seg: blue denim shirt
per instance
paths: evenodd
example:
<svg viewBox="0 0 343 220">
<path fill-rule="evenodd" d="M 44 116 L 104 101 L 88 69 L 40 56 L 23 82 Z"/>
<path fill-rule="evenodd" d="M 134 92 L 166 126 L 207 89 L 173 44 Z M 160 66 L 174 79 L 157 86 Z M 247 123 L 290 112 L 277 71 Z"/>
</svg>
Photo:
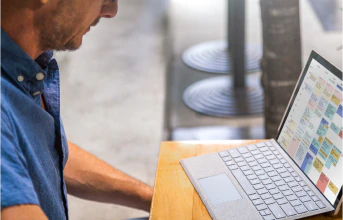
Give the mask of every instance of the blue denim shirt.
<svg viewBox="0 0 343 220">
<path fill-rule="evenodd" d="M 63 170 L 68 157 L 67 141 L 60 116 L 60 105 L 59 72 L 57 64 L 50 51 L 43 54 L 34 61 L 1 29 L 1 208 L 25 204 L 35 204 L 40 206 L 49 219 L 68 219 L 66 187 L 63 176 Z M 46 110 L 41 106 L 41 94 L 44 99 Z"/>
</svg>

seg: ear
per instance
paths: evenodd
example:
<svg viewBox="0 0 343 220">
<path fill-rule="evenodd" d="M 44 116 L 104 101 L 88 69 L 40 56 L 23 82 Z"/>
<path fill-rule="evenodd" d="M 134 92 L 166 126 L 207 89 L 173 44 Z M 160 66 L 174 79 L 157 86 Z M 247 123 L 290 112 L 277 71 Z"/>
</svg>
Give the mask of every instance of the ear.
<svg viewBox="0 0 343 220">
<path fill-rule="evenodd" d="M 44 5 L 50 0 L 39 0 L 42 5 Z"/>
</svg>

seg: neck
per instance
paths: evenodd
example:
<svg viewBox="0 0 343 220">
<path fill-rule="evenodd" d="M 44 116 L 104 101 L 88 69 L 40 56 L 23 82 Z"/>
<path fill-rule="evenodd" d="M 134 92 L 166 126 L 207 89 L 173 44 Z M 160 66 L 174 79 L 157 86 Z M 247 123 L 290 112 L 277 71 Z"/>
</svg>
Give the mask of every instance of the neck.
<svg viewBox="0 0 343 220">
<path fill-rule="evenodd" d="M 41 54 L 45 51 L 39 50 L 38 39 L 38 33 L 34 26 L 34 11 L 27 8 L 17 10 L 14 12 L 11 10 L 6 10 L 9 8 L 3 7 L 1 9 L 1 26 L 3 29 L 20 48 L 30 57 L 34 60 Z"/>
</svg>

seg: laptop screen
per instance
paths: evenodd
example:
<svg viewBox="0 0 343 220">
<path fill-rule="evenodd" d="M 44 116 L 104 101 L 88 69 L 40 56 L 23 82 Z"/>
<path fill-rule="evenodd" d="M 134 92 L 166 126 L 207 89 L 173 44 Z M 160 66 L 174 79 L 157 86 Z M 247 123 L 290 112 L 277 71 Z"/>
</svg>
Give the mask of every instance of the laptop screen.
<svg viewBox="0 0 343 220">
<path fill-rule="evenodd" d="M 300 78 L 280 127 L 277 141 L 330 202 L 335 207 L 342 194 L 342 167 L 343 153 L 342 149 L 343 133 L 342 121 L 343 117 L 342 103 L 343 97 L 342 72 L 333 66 L 313 51 L 309 60 Z"/>
</svg>

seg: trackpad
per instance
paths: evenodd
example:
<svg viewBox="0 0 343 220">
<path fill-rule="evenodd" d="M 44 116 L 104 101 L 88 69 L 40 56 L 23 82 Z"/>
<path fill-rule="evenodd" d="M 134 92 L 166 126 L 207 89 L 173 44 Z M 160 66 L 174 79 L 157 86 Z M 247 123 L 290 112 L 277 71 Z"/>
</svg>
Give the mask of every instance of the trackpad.
<svg viewBox="0 0 343 220">
<path fill-rule="evenodd" d="M 216 205 L 240 199 L 242 198 L 236 188 L 226 174 L 220 174 L 222 175 L 218 175 L 210 177 L 199 179 L 198 180 L 201 186 L 201 187 L 212 204 L 212 205 Z"/>
</svg>

